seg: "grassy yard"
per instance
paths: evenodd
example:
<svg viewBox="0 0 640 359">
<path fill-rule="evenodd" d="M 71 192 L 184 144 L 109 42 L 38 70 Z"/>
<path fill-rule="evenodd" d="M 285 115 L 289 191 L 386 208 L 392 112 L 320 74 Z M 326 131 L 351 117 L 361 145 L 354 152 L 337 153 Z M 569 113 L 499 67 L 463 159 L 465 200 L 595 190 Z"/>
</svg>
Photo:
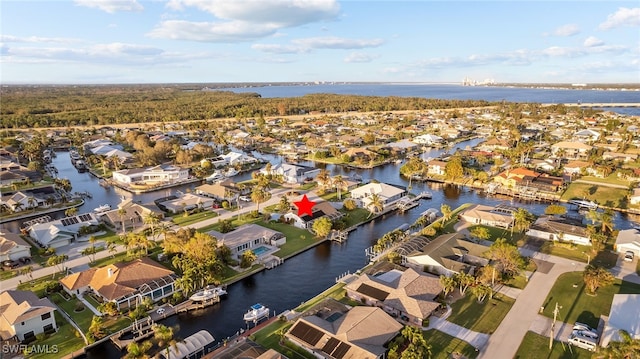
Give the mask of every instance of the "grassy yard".
<svg viewBox="0 0 640 359">
<path fill-rule="evenodd" d="M 75 321 L 82 330 L 82 331 L 86 333 L 90 327 L 93 316 L 94 315 L 92 311 L 84 306 L 80 301 L 74 298 L 67 300 L 61 296 L 58 292 L 54 294 L 49 296 L 49 299 L 53 301 L 56 304 Z M 85 308 L 81 311 L 77 312 L 74 310 L 79 307 Z"/>
<path fill-rule="evenodd" d="M 588 201 L 593 201 L 601 205 L 620 208 L 627 208 L 627 196 L 630 190 L 619 188 L 615 188 L 582 183 L 571 183 L 560 199 L 562 200 L 581 199 L 585 199 Z"/>
<path fill-rule="evenodd" d="M 617 173 L 613 173 L 608 176 L 609 177 L 603 178 L 592 176 L 585 176 L 580 178 L 580 180 L 602 183 L 607 184 L 620 185 L 629 187 L 632 184 L 628 181 L 623 179 L 620 179 L 617 175 Z"/>
<path fill-rule="evenodd" d="M 514 299 L 498 294 L 494 295 L 493 299 L 485 299 L 484 303 L 479 303 L 474 296 L 467 292 L 466 296 L 451 304 L 452 310 L 452 314 L 446 319 L 449 321 L 467 328 L 478 332 L 492 334 L 499 325 L 504 317 L 511 308 L 515 301 Z"/>
<path fill-rule="evenodd" d="M 16 270 L 3 270 L 1 271 L 0 272 L 0 281 L 15 277 L 17 275 L 18 271 Z"/>
<path fill-rule="evenodd" d="M 18 285 L 17 289 L 22 290 L 31 291 L 35 293 L 39 298 L 45 297 L 45 288 L 48 283 L 53 281 L 57 281 L 65 275 L 62 273 L 56 273 L 53 277 L 48 275 L 34 280 L 33 281 L 23 282 L 22 284 Z"/>
<path fill-rule="evenodd" d="M 601 315 L 608 315 L 610 310 L 612 300 L 614 294 L 640 294 L 640 285 L 616 279 L 613 285 L 598 289 L 595 296 L 587 295 L 582 276 L 582 272 L 570 272 L 561 275 L 558 279 L 549 293 L 544 303 L 544 308 L 543 315 L 552 318 L 556 301 L 561 308 L 558 315 L 558 320 L 568 323 L 581 322 L 597 327 L 598 322 Z"/>
<path fill-rule="evenodd" d="M 231 219 L 233 227 L 236 228 L 244 224 L 253 223 L 257 222 L 260 218 L 253 218 L 248 214 L 244 214 L 239 217 L 235 216 Z M 221 223 L 214 223 L 214 224 L 197 229 L 198 232 L 204 233 L 208 232 L 212 230 L 220 231 Z"/>
<path fill-rule="evenodd" d="M 451 358 L 453 353 L 458 353 L 469 359 L 476 358 L 478 354 L 473 346 L 466 342 L 434 329 L 426 331 L 422 333 L 429 345 L 431 345 L 432 359 L 447 359 Z"/>
<path fill-rule="evenodd" d="M 565 244 L 561 245 L 551 241 L 545 241 L 540 249 L 540 252 L 565 258 L 586 263 L 587 262 L 608 268 L 612 268 L 616 265 L 617 255 L 606 250 L 600 252 L 595 256 L 592 254 L 590 246 L 574 245 Z"/>
<path fill-rule="evenodd" d="M 320 196 L 320 197 L 326 201 L 333 202 L 341 202 L 350 197 L 350 193 L 346 191 L 342 190 L 340 194 L 340 199 L 338 198 L 338 194 L 336 190 L 332 190 L 327 192 Z"/>
<path fill-rule="evenodd" d="M 134 259 L 131 255 L 130 257 L 126 252 L 122 252 L 114 255 L 113 258 L 110 256 L 100 259 L 99 259 L 94 262 L 90 262 L 88 266 L 95 267 L 102 267 L 114 263 L 131 261 Z"/>
<path fill-rule="evenodd" d="M 78 350 L 85 346 L 83 339 L 77 334 L 76 329 L 63 318 L 60 314 L 56 312 L 55 317 L 59 330 L 54 334 L 49 335 L 46 339 L 32 343 L 38 345 L 50 348 L 57 348 L 57 353 L 53 356 L 61 358 Z M 30 358 L 52 358 L 52 353 L 40 353 L 28 356 Z"/>
<path fill-rule="evenodd" d="M 345 216 L 346 226 L 349 227 L 356 225 L 363 222 L 370 216 L 370 212 L 368 210 L 361 208 L 356 208 L 355 210 L 349 211 L 344 210 Z"/>
<path fill-rule="evenodd" d="M 286 236 L 287 240 L 285 244 L 281 246 L 279 251 L 274 254 L 281 258 L 283 258 L 308 247 L 310 245 L 322 240 L 322 239 L 316 237 L 308 231 L 286 224 L 278 222 L 268 222 L 260 221 L 255 224 L 283 233 Z"/>
<path fill-rule="evenodd" d="M 515 231 L 512 234 L 512 230 L 501 228 L 482 225 L 476 225 L 468 228 L 469 232 L 470 231 L 477 227 L 486 228 L 490 236 L 489 241 L 494 241 L 500 238 L 503 238 L 512 243 L 516 243 L 520 240 L 527 236 L 523 233 Z"/>
<path fill-rule="evenodd" d="M 440 222 L 442 223 L 443 231 L 445 233 L 453 233 L 455 232 L 454 227 L 455 225 L 458 221 L 458 217 L 457 217 L 459 213 L 472 205 L 471 203 L 465 203 L 454 209 L 451 213 L 450 218 L 449 220 L 445 222 L 441 221 L 442 218 L 440 218 Z M 435 223 L 438 221 L 434 222 Z"/>
<path fill-rule="evenodd" d="M 186 218 L 183 213 L 181 213 L 172 217 L 172 222 L 179 226 L 185 226 L 202 221 L 203 220 L 213 218 L 217 216 L 216 212 L 206 211 L 193 214 L 189 214 Z"/>
<path fill-rule="evenodd" d="M 344 288 L 345 283 L 337 283 L 323 292 L 314 297 L 309 300 L 304 302 L 299 306 L 296 309 L 297 312 L 303 312 L 309 309 L 328 298 L 332 298 L 339 301 L 344 298 L 346 291 Z"/>
<path fill-rule="evenodd" d="M 548 348 L 549 344 L 549 338 L 530 331 L 526 333 L 526 334 L 514 358 L 515 359 L 588 359 L 592 357 L 592 355 L 589 351 L 575 347 L 570 347 L 566 344 L 556 340 L 553 341 L 551 352 Z"/>
</svg>

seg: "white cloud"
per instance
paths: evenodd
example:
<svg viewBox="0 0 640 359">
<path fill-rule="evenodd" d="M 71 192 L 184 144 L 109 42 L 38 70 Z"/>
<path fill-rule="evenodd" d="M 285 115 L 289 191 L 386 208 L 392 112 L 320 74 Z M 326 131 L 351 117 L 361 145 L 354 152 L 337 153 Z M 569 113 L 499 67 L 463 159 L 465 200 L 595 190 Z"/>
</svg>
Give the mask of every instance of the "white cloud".
<svg viewBox="0 0 640 359">
<path fill-rule="evenodd" d="M 208 13 L 216 17 L 209 22 L 164 21 L 147 35 L 152 37 L 213 42 L 229 42 L 255 39 L 276 34 L 279 29 L 299 26 L 310 23 L 335 19 L 339 16 L 340 6 L 335 0 L 241 0 L 237 1 L 225 0 L 171 0 L 166 4 L 169 9 L 180 11 L 188 7 L 192 7 Z"/>
<path fill-rule="evenodd" d="M 556 36 L 560 36 L 564 37 L 571 36 L 578 34 L 580 31 L 579 27 L 575 24 L 568 24 L 561 26 L 554 30 L 553 34 Z"/>
<path fill-rule="evenodd" d="M 186 40 L 206 42 L 225 42 L 248 41 L 268 36 L 274 34 L 278 28 L 272 25 L 266 24 L 261 25 L 244 22 L 236 21 L 220 23 L 210 22 L 194 22 L 179 20 L 170 20 L 161 22 L 162 23 L 146 35 L 155 38 L 163 38 L 179 40 Z"/>
<path fill-rule="evenodd" d="M 267 53 L 280 54 L 292 54 L 299 53 L 308 52 L 310 49 L 299 46 L 291 45 L 269 44 L 252 44 L 252 49 L 260 51 Z"/>
<path fill-rule="evenodd" d="M 584 50 L 568 47 L 553 46 L 542 50 L 540 54 L 552 57 L 576 57 L 584 54 Z"/>
<path fill-rule="evenodd" d="M 110 13 L 120 12 L 121 11 L 132 12 L 143 11 L 143 6 L 136 1 L 138 0 L 73 0 L 77 5 L 92 8 L 96 8 L 105 12 Z"/>
<path fill-rule="evenodd" d="M 0 42 L 28 43 L 75 43 L 80 42 L 80 40 L 71 38 L 63 38 L 43 37 L 31 36 L 25 37 L 21 37 L 9 35 L 0 35 Z"/>
<path fill-rule="evenodd" d="M 346 58 L 345 56 L 344 62 L 349 63 L 365 63 L 370 62 L 379 57 L 378 55 L 374 55 L 358 52 L 351 52 Z"/>
<path fill-rule="evenodd" d="M 385 42 L 381 39 L 351 39 L 335 37 L 314 37 L 312 38 L 298 39 L 291 41 L 294 43 L 306 47 L 316 49 L 356 49 L 378 47 Z"/>
<path fill-rule="evenodd" d="M 168 6 L 173 9 L 182 9 L 186 7 L 194 7 L 207 12 L 220 19 L 244 21 L 251 23 L 276 24 L 281 27 L 297 26 L 318 21 L 335 19 L 339 14 L 340 7 L 336 0 L 171 0 Z"/>
<path fill-rule="evenodd" d="M 633 27 L 640 26 L 640 8 L 627 8 L 621 7 L 613 14 L 608 15 L 607 20 L 599 25 L 599 28 L 603 30 L 607 30 L 623 26 L 631 26 Z"/>
<path fill-rule="evenodd" d="M 600 46 L 604 45 L 604 41 L 601 40 L 593 36 L 589 36 L 591 37 L 586 38 L 583 45 L 586 47 L 593 47 Z"/>
</svg>

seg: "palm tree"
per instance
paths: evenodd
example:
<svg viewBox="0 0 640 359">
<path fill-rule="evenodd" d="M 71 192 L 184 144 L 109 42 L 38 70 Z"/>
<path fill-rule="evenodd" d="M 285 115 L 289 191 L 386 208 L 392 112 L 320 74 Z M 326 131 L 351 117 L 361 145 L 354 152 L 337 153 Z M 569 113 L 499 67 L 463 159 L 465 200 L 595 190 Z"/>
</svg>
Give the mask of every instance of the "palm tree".
<svg viewBox="0 0 640 359">
<path fill-rule="evenodd" d="M 602 267 L 597 267 L 592 265 L 588 265 L 583 273 L 583 279 L 585 284 L 587 288 L 587 293 L 594 295 L 598 288 L 609 285 L 614 283 L 615 278 L 609 271 Z"/>
<path fill-rule="evenodd" d="M 47 265 L 50 266 L 55 266 L 58 268 L 58 272 L 60 272 L 63 270 L 62 265 L 68 258 L 68 255 L 64 254 L 60 255 L 55 255 L 50 257 L 47 261 Z M 55 273 L 53 273 L 52 278 L 55 277 Z"/>
<path fill-rule="evenodd" d="M 443 216 L 442 219 L 443 224 L 449 220 L 451 216 L 452 211 L 451 207 L 447 204 L 442 204 L 440 209 L 441 211 Z"/>
<path fill-rule="evenodd" d="M 20 212 L 24 206 L 22 202 L 16 202 L 13 206 L 13 211 L 16 212 Z"/>
<path fill-rule="evenodd" d="M 252 201 L 256 203 L 257 207 L 257 212 L 259 213 L 259 204 L 269 199 L 270 195 L 270 193 L 262 186 L 255 186 L 251 194 L 251 197 Z"/>
<path fill-rule="evenodd" d="M 95 262 L 96 250 L 95 244 L 97 240 L 98 239 L 94 236 L 90 236 L 88 241 L 91 245 L 91 251 L 90 253 L 92 257 L 91 262 Z"/>
<path fill-rule="evenodd" d="M 636 339 L 632 338 L 628 332 L 624 330 L 619 330 L 618 333 L 621 340 L 619 341 L 610 341 L 607 348 L 603 348 L 602 354 L 604 354 L 605 358 L 612 359 L 632 359 L 637 358 L 640 354 L 640 339 Z"/>
<path fill-rule="evenodd" d="M 78 212 L 78 208 L 76 207 L 72 207 L 65 210 L 65 214 L 67 217 L 71 217 L 75 216 Z"/>
<path fill-rule="evenodd" d="M 37 207 L 37 201 L 34 196 L 29 196 L 27 199 L 28 206 L 32 209 L 32 210 L 34 213 Z"/>
<path fill-rule="evenodd" d="M 514 229 L 520 232 L 528 229 L 532 223 L 532 219 L 533 215 L 524 208 L 518 208 L 513 214 L 512 233 Z"/>
<path fill-rule="evenodd" d="M 323 185 L 321 186 L 326 187 L 329 182 L 330 176 L 330 174 L 328 170 L 326 169 L 321 169 L 316 178 L 315 177 L 317 183 Z"/>
<path fill-rule="evenodd" d="M 601 232 L 604 233 L 611 233 L 614 229 L 613 217 L 614 215 L 612 211 L 608 209 L 607 209 L 600 215 L 601 227 Z"/>
<path fill-rule="evenodd" d="M 159 222 L 159 218 L 158 215 L 153 212 L 150 212 L 144 216 L 143 219 L 144 224 L 149 225 L 151 228 L 151 235 L 154 241 L 156 240 L 155 236 L 156 232 L 155 227 Z"/>
<path fill-rule="evenodd" d="M 491 295 L 493 293 L 493 289 L 490 286 L 482 284 L 471 288 L 471 290 L 474 296 L 476 296 L 479 303 L 482 303 L 487 296 L 487 295 Z"/>
<path fill-rule="evenodd" d="M 339 200 L 341 200 L 341 189 L 347 184 L 345 180 L 343 179 L 341 175 L 336 175 L 332 180 L 333 186 L 335 186 L 337 191 L 338 199 Z"/>
<path fill-rule="evenodd" d="M 446 275 L 441 275 L 439 280 L 442 287 L 443 289 L 445 299 L 447 297 L 446 296 L 456 288 L 456 281 L 454 277 L 444 276 Z"/>
<path fill-rule="evenodd" d="M 384 208 L 384 203 L 380 196 L 376 193 L 374 193 L 368 198 L 370 198 L 370 202 L 368 206 L 370 211 L 369 217 L 375 213 L 377 213 L 381 212 Z"/>
<path fill-rule="evenodd" d="M 141 343 L 134 342 L 130 343 L 127 347 L 127 353 L 125 358 L 130 359 L 145 359 L 151 357 L 146 353 L 152 348 L 152 343 L 149 341 L 145 341 Z"/>
<path fill-rule="evenodd" d="M 166 358 L 170 358 L 170 353 L 169 348 L 173 345 L 174 347 L 177 342 L 174 338 L 174 333 L 173 328 L 160 324 L 153 324 L 152 328 L 154 335 L 154 339 L 158 342 L 158 347 L 162 350 L 164 347 L 166 350 Z"/>
<path fill-rule="evenodd" d="M 117 212 L 120 218 L 122 227 L 122 232 L 123 236 L 125 232 L 125 224 L 124 217 L 127 213 L 126 209 L 121 207 L 120 207 Z"/>
</svg>

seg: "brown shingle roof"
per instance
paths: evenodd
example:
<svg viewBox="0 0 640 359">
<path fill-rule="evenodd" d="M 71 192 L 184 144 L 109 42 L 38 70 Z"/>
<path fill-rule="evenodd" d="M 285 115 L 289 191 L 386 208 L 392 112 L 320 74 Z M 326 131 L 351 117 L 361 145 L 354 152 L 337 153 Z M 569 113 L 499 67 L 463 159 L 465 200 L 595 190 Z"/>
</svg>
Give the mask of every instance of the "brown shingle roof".
<svg viewBox="0 0 640 359">
<path fill-rule="evenodd" d="M 12 336 L 11 326 L 15 324 L 43 314 L 50 312 L 56 308 L 48 298 L 39 298 L 31 291 L 9 290 L 4 292 L 0 293 L 0 331 L 4 340 Z"/>
</svg>

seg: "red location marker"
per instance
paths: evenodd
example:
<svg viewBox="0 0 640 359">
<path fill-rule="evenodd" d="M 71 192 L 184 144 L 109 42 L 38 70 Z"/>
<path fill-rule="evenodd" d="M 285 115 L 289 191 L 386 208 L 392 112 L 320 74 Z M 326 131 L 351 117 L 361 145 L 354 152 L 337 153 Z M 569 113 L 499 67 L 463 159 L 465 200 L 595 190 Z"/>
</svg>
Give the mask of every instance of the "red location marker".
<svg viewBox="0 0 640 359">
<path fill-rule="evenodd" d="M 312 209 L 316 202 L 310 201 L 305 194 L 301 200 L 293 203 L 298 207 L 298 211 L 297 215 L 302 216 L 303 214 L 307 214 L 312 217 Z"/>
</svg>

